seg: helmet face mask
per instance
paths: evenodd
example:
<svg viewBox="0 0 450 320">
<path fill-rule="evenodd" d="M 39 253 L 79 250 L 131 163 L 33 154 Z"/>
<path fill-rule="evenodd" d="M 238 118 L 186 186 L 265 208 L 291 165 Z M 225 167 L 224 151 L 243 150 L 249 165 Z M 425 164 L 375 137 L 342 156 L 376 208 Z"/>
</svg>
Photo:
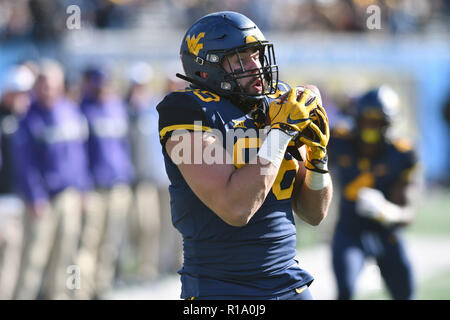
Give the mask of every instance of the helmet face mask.
<svg viewBox="0 0 450 320">
<path fill-rule="evenodd" d="M 361 141 L 368 145 L 372 145 L 383 144 L 387 137 L 390 128 L 394 121 L 398 112 L 398 101 L 399 99 L 397 93 L 387 86 L 381 86 L 381 87 L 371 90 L 361 96 L 357 104 L 357 131 Z"/>
<path fill-rule="evenodd" d="M 389 123 L 384 114 L 382 114 L 379 110 L 375 109 L 371 109 L 367 108 L 365 112 L 358 117 L 357 122 L 357 127 L 359 135 L 359 139 L 365 144 L 370 145 L 376 145 L 380 143 L 384 142 L 386 132 L 388 128 Z"/>
<path fill-rule="evenodd" d="M 207 89 L 231 100 L 239 106 L 247 107 L 257 103 L 266 96 L 275 92 L 278 80 L 278 67 L 275 60 L 273 45 L 266 40 L 256 25 L 248 18 L 238 13 L 232 12 L 220 12 L 205 16 L 197 21 L 187 32 L 181 45 L 180 54 L 184 70 L 185 76 L 178 75 L 198 87 Z M 259 64 L 251 68 L 246 68 L 245 57 L 250 52 L 259 51 Z M 251 92 L 246 85 L 250 82 L 258 82 L 262 89 L 257 92 Z"/>
<path fill-rule="evenodd" d="M 234 85 L 235 89 L 229 94 L 244 94 L 250 96 L 260 97 L 274 93 L 276 87 L 276 83 L 278 79 L 278 68 L 274 62 L 274 52 L 272 44 L 259 44 L 246 46 L 243 48 L 235 48 L 226 53 L 225 53 L 222 64 L 227 66 L 229 71 L 224 78 L 224 83 L 229 82 L 230 84 L 222 84 L 222 88 L 224 86 L 230 88 Z M 254 52 L 259 51 L 259 66 L 258 67 L 246 69 L 245 64 L 241 56 L 243 51 L 245 52 L 252 51 Z M 247 80 L 251 81 L 252 80 L 261 82 L 262 91 L 258 93 L 252 93 L 247 89 L 242 86 L 242 80 Z M 230 61 L 230 56 L 234 55 L 239 67 L 235 69 Z"/>
</svg>

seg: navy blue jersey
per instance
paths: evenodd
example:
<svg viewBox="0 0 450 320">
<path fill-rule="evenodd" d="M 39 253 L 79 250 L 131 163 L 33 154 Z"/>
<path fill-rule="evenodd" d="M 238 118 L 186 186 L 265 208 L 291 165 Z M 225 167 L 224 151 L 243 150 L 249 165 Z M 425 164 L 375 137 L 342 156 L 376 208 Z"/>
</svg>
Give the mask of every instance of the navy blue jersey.
<svg viewBox="0 0 450 320">
<path fill-rule="evenodd" d="M 169 188 L 171 199 L 172 221 L 183 237 L 184 255 L 184 264 L 180 271 L 182 284 L 181 298 L 224 295 L 255 296 L 265 296 L 285 292 L 312 282 L 312 276 L 300 268 L 295 258 L 296 252 L 296 232 L 291 202 L 295 176 L 299 166 L 298 161 L 287 151 L 273 186 L 261 208 L 257 211 L 246 226 L 234 227 L 224 222 L 195 195 L 184 179 L 178 168 L 172 161 L 163 147 L 166 170 L 171 183 Z M 218 129 L 224 138 L 223 145 L 226 149 L 226 137 L 235 130 L 258 132 L 265 124 L 265 114 L 257 109 L 247 114 L 226 99 L 210 92 L 198 89 L 188 89 L 170 93 L 158 106 L 160 138 L 163 146 L 174 131 L 178 129 L 210 131 Z M 239 168 L 248 160 L 248 148 L 258 149 L 262 142 L 259 136 L 238 136 L 233 138 L 235 166 Z M 286 92 L 287 86 L 282 86 Z"/>
<path fill-rule="evenodd" d="M 387 228 L 372 220 L 358 215 L 355 208 L 355 203 L 359 189 L 365 187 L 373 188 L 381 191 L 388 200 L 390 199 L 390 194 L 392 186 L 401 179 L 409 179 L 410 174 L 417 161 L 415 153 L 409 145 L 405 142 L 400 140 L 387 143 L 384 149 L 376 159 L 370 159 L 359 156 L 358 152 L 356 147 L 357 143 L 350 133 L 345 132 L 341 134 L 334 134 L 329 145 L 329 155 L 333 168 L 332 172 L 338 176 L 338 181 L 341 189 L 340 196 L 340 212 L 337 227 L 348 232 L 358 233 L 366 230 L 382 231 Z"/>
</svg>

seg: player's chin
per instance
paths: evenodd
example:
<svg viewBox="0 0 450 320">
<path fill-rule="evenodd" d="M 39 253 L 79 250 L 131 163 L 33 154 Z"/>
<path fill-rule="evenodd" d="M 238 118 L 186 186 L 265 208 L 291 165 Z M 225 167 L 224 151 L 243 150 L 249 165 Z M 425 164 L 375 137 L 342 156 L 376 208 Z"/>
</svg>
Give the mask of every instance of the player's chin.
<svg viewBox="0 0 450 320">
<path fill-rule="evenodd" d="M 263 89 L 258 89 L 260 88 L 253 90 L 250 92 L 252 95 L 261 95 L 265 92 L 264 91 Z"/>
<path fill-rule="evenodd" d="M 252 95 L 260 95 L 264 93 L 265 89 L 263 85 L 260 81 L 256 81 L 258 82 L 253 82 L 247 85 L 246 88 L 246 92 Z"/>
</svg>

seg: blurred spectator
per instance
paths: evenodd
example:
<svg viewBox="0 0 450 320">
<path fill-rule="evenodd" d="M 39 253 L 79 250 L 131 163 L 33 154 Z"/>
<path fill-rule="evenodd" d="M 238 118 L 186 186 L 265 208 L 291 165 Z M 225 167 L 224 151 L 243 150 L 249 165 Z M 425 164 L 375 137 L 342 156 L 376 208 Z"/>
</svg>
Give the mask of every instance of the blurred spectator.
<svg viewBox="0 0 450 320">
<path fill-rule="evenodd" d="M 32 24 L 32 20 L 30 12 L 28 5 L 28 0 L 19 0 L 15 1 L 9 0 L 11 1 L 0 1 L 0 41 L 4 40 L 15 40 L 22 39 L 27 37 L 31 31 Z"/>
<path fill-rule="evenodd" d="M 158 126 L 158 117 L 156 106 L 161 98 L 159 94 L 154 94 L 149 88 L 149 82 L 152 71 L 146 63 L 136 63 L 130 70 L 130 88 L 127 96 L 130 118 L 130 138 L 132 142 L 133 157 L 137 173 L 137 181 L 135 189 L 136 207 L 134 221 L 135 230 L 130 233 L 141 235 L 137 238 L 141 268 L 141 275 L 149 279 L 160 273 L 176 272 L 181 265 L 182 249 L 180 245 L 181 239 L 171 224 L 170 203 L 168 192 L 169 181 L 164 170 L 160 170 L 165 166 L 160 150 Z M 184 88 L 184 83 L 173 76 L 167 79 L 167 90 L 175 90 Z"/>
<path fill-rule="evenodd" d="M 23 223 L 24 233 L 22 259 L 15 295 L 17 299 L 36 299 L 42 285 L 41 297 L 51 299 L 65 299 L 71 296 L 70 288 L 66 287 L 67 275 L 67 268 L 72 265 L 75 257 L 81 225 L 81 191 L 90 187 L 85 146 L 87 135 L 87 125 L 77 105 L 65 98 L 63 90 L 64 76 L 61 66 L 55 61 L 45 60 L 40 65 L 39 74 L 34 87 L 34 99 L 27 114 L 20 123 L 17 140 L 18 148 L 18 168 L 21 194 L 26 202 L 27 208 Z M 47 276 L 43 282 L 44 271 Z"/>
<path fill-rule="evenodd" d="M 182 267 L 183 255 L 182 240 L 181 235 L 174 227 L 172 223 L 169 190 L 170 183 L 164 169 L 160 169 L 165 167 L 164 160 L 161 150 L 161 146 L 159 141 L 160 137 L 158 130 L 158 125 L 159 115 L 156 109 L 157 103 L 148 111 L 152 114 L 150 119 L 154 131 L 152 140 L 153 150 L 159 150 L 159 163 L 158 167 L 160 176 L 165 178 L 155 182 L 158 188 L 158 194 L 160 206 L 161 220 L 161 226 L 159 268 L 162 272 L 171 273 L 178 271 Z M 167 73 L 165 95 L 173 91 L 184 89 L 189 86 L 185 81 L 180 79 L 175 76 L 176 72 Z M 173 68 L 168 71 L 174 71 Z"/>
<path fill-rule="evenodd" d="M 157 183 L 159 195 L 159 201 L 161 209 L 161 218 L 160 257 L 159 269 L 163 271 L 172 273 L 177 271 L 181 268 L 183 259 L 183 251 L 181 234 L 176 230 L 172 223 L 172 217 L 170 204 L 169 187 L 170 183 L 169 179 L 164 171 L 160 170 L 159 174 L 164 176 L 164 183 Z M 155 104 L 151 110 L 152 114 L 152 123 L 154 127 L 153 141 L 153 150 L 159 149 L 159 168 L 165 167 L 163 155 L 162 157 L 160 138 L 158 130 L 158 125 L 159 115 L 156 109 L 157 104 Z M 185 81 L 180 79 L 175 76 L 176 72 L 167 74 L 166 83 L 166 88 L 163 94 L 166 95 L 172 91 L 184 89 L 188 87 L 188 83 Z M 165 249 L 169 246 L 169 250 Z"/>
<path fill-rule="evenodd" d="M 153 74 L 151 66 L 143 62 L 137 62 L 130 67 L 128 73 L 129 87 L 125 99 L 128 107 L 129 121 L 130 126 L 129 135 L 131 146 L 133 163 L 136 171 L 136 179 L 133 187 L 134 201 L 133 209 L 130 215 L 130 221 L 129 238 L 133 253 L 137 259 L 138 269 L 138 275 L 144 279 L 154 279 L 158 274 L 160 223 L 160 212 L 157 188 L 155 186 L 153 177 L 158 176 L 159 169 L 155 170 L 154 162 L 156 153 L 149 144 L 149 133 L 154 132 L 153 125 L 146 122 L 145 115 L 148 109 L 157 102 L 159 96 L 155 96 L 149 87 Z"/>
<path fill-rule="evenodd" d="M 305 32 L 309 31 L 354 32 L 369 32 L 366 22 L 370 14 L 366 10 L 371 4 L 380 7 L 382 30 L 393 33 L 414 33 L 426 31 L 427 26 L 437 21 L 448 26 L 449 5 L 448 1 L 440 0 L 427 1 L 419 0 L 321 0 L 306 0 L 302 1 L 288 0 L 277 0 L 265 1 L 243 0 L 239 1 L 229 0 L 218 3 L 212 0 L 184 0 L 173 5 L 184 8 L 185 20 L 186 27 L 202 16 L 210 12 L 227 10 L 239 12 L 248 16 L 255 22 L 262 21 L 262 30 L 291 31 Z"/>
<path fill-rule="evenodd" d="M 0 299 L 11 299 L 17 278 L 20 261 L 20 249 L 22 230 L 20 221 L 24 210 L 24 206 L 22 200 L 17 196 L 16 173 L 14 153 L 14 140 L 18 127 L 19 121 L 27 111 L 30 103 L 29 92 L 35 80 L 32 72 L 25 65 L 13 66 L 6 74 L 2 82 L 0 82 L 0 145 L 1 149 L 0 158 L 0 266 Z"/>
<path fill-rule="evenodd" d="M 83 275 L 83 289 L 76 291 L 80 298 L 87 299 L 101 296 L 112 288 L 121 245 L 124 237 L 127 217 L 132 198 L 130 184 L 133 178 L 133 169 L 130 156 L 129 142 L 127 134 L 128 126 L 126 109 L 121 100 L 111 92 L 107 72 L 101 68 L 88 68 L 84 73 L 82 90 L 83 94 L 81 108 L 87 120 L 89 128 L 89 137 L 87 146 L 89 162 L 89 169 L 96 189 L 86 195 L 85 222 L 81 238 L 81 247 L 77 261 Z"/>
<path fill-rule="evenodd" d="M 389 129 L 396 119 L 398 104 L 398 96 L 391 88 L 383 86 L 363 94 L 357 102 L 356 125 L 352 132 L 335 131 L 332 137 L 329 154 L 332 166 L 339 182 L 338 188 L 340 192 L 339 214 L 332 243 L 332 261 L 338 289 L 337 299 L 354 299 L 357 280 L 367 260 L 372 259 L 378 264 L 381 274 L 393 299 L 413 299 L 415 291 L 412 269 L 402 236 L 402 228 L 412 222 L 414 215 L 414 204 L 418 195 L 411 193 L 418 185 L 417 161 L 414 149 L 404 140 L 390 140 Z"/>
<path fill-rule="evenodd" d="M 132 10 L 131 12 L 133 0 L 96 0 L 93 1 L 95 8 L 95 26 L 101 29 L 108 28 L 122 28 L 127 26 L 130 22 L 131 16 Z"/>
<path fill-rule="evenodd" d="M 404 33 L 424 33 L 430 29 L 447 30 L 449 25 L 450 5 L 446 0 L 425 1 L 421 0 L 305 0 L 301 1 L 289 0 L 228 0 L 224 1 L 200 0 L 167 1 L 157 0 L 150 1 L 138 0 L 75 0 L 71 1 L 63 0 L 54 1 L 38 0 L 2 0 L 0 4 L 0 41 L 24 39 L 32 39 L 36 43 L 39 50 L 49 53 L 51 48 L 56 50 L 60 41 L 66 33 L 65 19 L 67 18 L 66 9 L 68 5 L 78 5 L 81 10 L 82 27 L 98 29 L 127 28 L 135 25 L 139 22 L 138 15 L 146 10 L 153 11 L 165 7 L 179 18 L 171 22 L 171 26 L 183 29 L 202 16 L 210 12 L 229 10 L 239 12 L 248 16 L 254 21 L 261 24 L 262 30 L 275 31 L 297 31 L 302 32 L 319 31 L 342 32 L 371 32 L 366 23 L 369 16 L 367 9 L 371 4 L 380 8 L 381 29 L 376 32 Z"/>
<path fill-rule="evenodd" d="M 33 22 L 32 37 L 35 41 L 42 43 L 47 42 L 57 42 L 61 41 L 62 36 L 66 29 L 66 20 L 65 8 L 61 1 L 32 0 L 29 0 L 29 8 Z"/>
<path fill-rule="evenodd" d="M 32 39 L 38 46 L 47 45 L 57 45 L 62 39 L 67 30 L 66 25 L 66 20 L 67 16 L 66 9 L 69 5 L 79 5 L 81 13 L 82 25 L 88 25 L 92 27 L 100 29 L 129 27 L 134 21 L 134 16 L 147 1 L 141 0 L 75 0 L 71 1 L 63 0 L 50 1 L 42 0 L 2 0 L 0 3 L 0 41 L 5 41 L 23 39 Z"/>
</svg>

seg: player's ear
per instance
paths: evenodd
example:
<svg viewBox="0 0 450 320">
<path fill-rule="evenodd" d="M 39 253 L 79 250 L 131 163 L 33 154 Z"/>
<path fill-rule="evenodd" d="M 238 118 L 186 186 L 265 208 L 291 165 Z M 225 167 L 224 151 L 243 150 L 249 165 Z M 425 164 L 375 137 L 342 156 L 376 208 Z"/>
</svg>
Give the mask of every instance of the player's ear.
<svg viewBox="0 0 450 320">
<path fill-rule="evenodd" d="M 204 79 L 208 78 L 208 73 L 204 72 L 200 72 L 200 76 Z"/>
</svg>

